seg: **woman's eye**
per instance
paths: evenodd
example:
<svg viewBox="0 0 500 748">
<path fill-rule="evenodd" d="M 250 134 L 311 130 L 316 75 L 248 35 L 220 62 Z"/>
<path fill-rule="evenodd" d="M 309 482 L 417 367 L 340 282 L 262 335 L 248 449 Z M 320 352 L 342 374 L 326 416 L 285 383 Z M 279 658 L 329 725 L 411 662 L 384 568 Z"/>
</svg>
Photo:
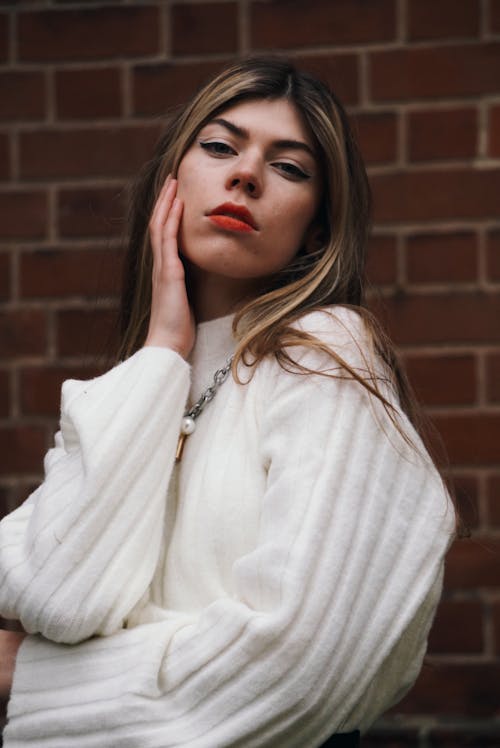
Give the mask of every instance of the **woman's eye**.
<svg viewBox="0 0 500 748">
<path fill-rule="evenodd" d="M 203 149 L 207 151 L 213 155 L 218 156 L 234 155 L 236 153 L 234 149 L 226 143 L 219 141 L 200 141 L 200 145 Z"/>
<path fill-rule="evenodd" d="M 289 178 L 299 180 L 303 180 L 310 179 L 310 175 L 294 164 L 287 162 L 277 162 L 272 165 L 276 168 Z"/>
</svg>

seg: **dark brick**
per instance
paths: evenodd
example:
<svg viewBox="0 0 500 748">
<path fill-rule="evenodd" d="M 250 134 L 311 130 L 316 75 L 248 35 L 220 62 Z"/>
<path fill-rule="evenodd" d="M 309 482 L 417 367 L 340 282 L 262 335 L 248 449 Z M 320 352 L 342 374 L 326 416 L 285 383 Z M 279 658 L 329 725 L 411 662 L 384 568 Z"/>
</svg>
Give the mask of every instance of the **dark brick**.
<svg viewBox="0 0 500 748">
<path fill-rule="evenodd" d="M 476 109 L 470 107 L 457 109 L 441 109 L 410 112 L 408 116 L 408 144 L 410 160 L 415 161 L 473 158 L 476 154 L 478 141 L 478 114 Z"/>
<path fill-rule="evenodd" d="M 386 235 L 374 235 L 370 239 L 367 257 L 366 273 L 370 283 L 381 284 L 390 284 L 395 283 L 397 276 L 397 255 L 396 240 L 394 236 Z"/>
<path fill-rule="evenodd" d="M 424 283 L 449 283 L 472 282 L 477 280 L 478 267 L 477 244 L 477 236 L 473 233 L 459 233 L 419 234 L 408 237 L 406 250 L 407 274 L 409 282 Z"/>
<path fill-rule="evenodd" d="M 453 475 L 453 486 L 461 530 L 470 530 L 478 527 L 479 523 L 479 489 L 477 476 L 469 473 L 459 473 Z"/>
<path fill-rule="evenodd" d="M 2 218 L 0 226 L 0 241 L 15 239 L 37 239 L 42 238 L 46 235 L 47 227 L 47 194 L 42 191 L 0 191 L 0 214 Z"/>
<path fill-rule="evenodd" d="M 8 299 L 10 296 L 10 253 L 6 252 L 0 252 L 0 301 Z"/>
<path fill-rule="evenodd" d="M 0 311 L 0 355 L 9 356 L 38 355 L 44 353 L 46 348 L 46 321 L 45 312 L 39 309 L 33 310 L 22 310 Z"/>
<path fill-rule="evenodd" d="M 46 114 L 46 91 L 45 76 L 39 72 L 31 71 L 29 72 L 4 72 L 0 74 L 0 100 L 2 104 L 0 108 L 0 120 L 34 120 L 43 119 Z"/>
<path fill-rule="evenodd" d="M 8 475 L 35 471 L 40 470 L 41 464 L 45 450 L 45 435 L 43 427 L 33 426 L 5 427 L 0 426 L 0 453 L 2 457 L 0 464 L 0 475 Z"/>
<path fill-rule="evenodd" d="M 8 133 L 0 133 L 0 180 L 9 180 L 11 177 L 11 167 L 9 149 L 10 151 L 10 141 Z"/>
<path fill-rule="evenodd" d="M 150 156 L 160 133 L 159 126 L 111 127 L 104 129 L 47 131 L 22 133 L 20 139 L 20 170 L 23 178 L 40 179 L 78 177 L 119 177 L 128 176 L 136 172 Z"/>
<path fill-rule="evenodd" d="M 487 266 L 489 279 L 493 281 L 500 281 L 500 231 L 491 231 L 487 236 Z"/>
<path fill-rule="evenodd" d="M 429 637 L 429 652 L 436 654 L 477 654 L 482 652 L 484 644 L 483 637 L 483 611 L 482 604 L 477 601 L 441 601 Z"/>
<path fill-rule="evenodd" d="M 0 62 L 7 61 L 8 57 L 9 49 L 9 43 L 8 39 L 9 31 L 9 17 L 7 13 L 0 13 Z"/>
<path fill-rule="evenodd" d="M 488 514 L 489 523 L 496 528 L 500 527 L 500 474 L 494 474 L 488 477 L 487 484 Z"/>
<path fill-rule="evenodd" d="M 116 311 L 108 309 L 96 309 L 92 310 L 64 310 L 59 312 L 57 316 L 57 345 L 59 354 L 63 356 L 81 356 L 79 355 L 104 357 L 113 354 L 112 348 L 114 341 L 113 336 L 115 332 L 117 315 Z"/>
<path fill-rule="evenodd" d="M 57 115 L 59 119 L 92 119 L 102 117 L 118 117 L 122 114 L 121 75 L 118 68 L 95 68 L 88 70 L 62 70 L 56 71 L 55 79 Z"/>
<path fill-rule="evenodd" d="M 10 381 L 9 372 L 6 370 L 0 370 L 0 417 L 5 418 L 9 417 L 10 405 Z"/>
<path fill-rule="evenodd" d="M 496 93 L 500 90 L 500 77 L 498 73 L 500 62 L 500 43 L 485 43 L 481 44 L 451 45 L 431 47 L 411 47 L 403 49 L 372 52 L 370 56 L 370 90 L 374 99 L 382 101 L 397 100 L 408 100 L 422 98 L 451 98 L 459 96 L 471 96 Z"/>
<path fill-rule="evenodd" d="M 468 718 L 493 718 L 497 712 L 500 695 L 500 663 L 475 663 L 461 664 L 429 663 L 424 666 L 416 684 L 405 699 L 397 706 L 398 714 L 418 714 L 437 715 L 461 719 Z"/>
<path fill-rule="evenodd" d="M 498 353 L 492 353 L 487 355 L 486 362 L 486 388 L 488 401 L 494 403 L 500 403 L 500 352 Z"/>
<path fill-rule="evenodd" d="M 398 140 L 397 129 L 397 117 L 393 112 L 371 113 L 360 114 L 355 117 L 355 131 L 364 160 L 369 164 L 393 162 L 397 159 L 397 144 Z"/>
<path fill-rule="evenodd" d="M 271 2 L 251 3 L 251 42 L 253 48 L 286 48 L 308 46 L 351 44 L 394 40 L 396 31 L 396 13 L 394 0 L 372 0 L 368 3 L 361 0 L 338 0 L 334 3 L 329 0 L 271 0 Z"/>
<path fill-rule="evenodd" d="M 339 54 L 328 53 L 330 54 L 313 55 L 301 54 L 293 58 L 298 68 L 306 71 L 322 80 L 338 97 L 344 105 L 353 105 L 359 102 L 360 94 L 359 88 L 360 84 L 359 61 L 358 55 L 349 53 Z"/>
<path fill-rule="evenodd" d="M 430 2 L 422 2 L 422 0 L 409 0 L 408 11 L 408 37 L 412 40 L 463 37 L 477 37 L 479 32 L 480 0 L 461 0 L 457 4 L 456 0 L 434 0 Z"/>
<path fill-rule="evenodd" d="M 58 195 L 57 210 L 59 235 L 63 237 L 101 237 L 122 236 L 124 232 L 125 224 L 127 194 L 125 189 L 116 187 L 112 188 L 83 188 L 61 189 Z"/>
<path fill-rule="evenodd" d="M 227 63 L 207 61 L 200 63 L 184 63 L 149 65 L 138 66 L 134 68 L 132 78 L 132 105 L 133 113 L 137 115 L 163 115 L 169 108 L 185 102 L 210 78 L 226 66 Z"/>
<path fill-rule="evenodd" d="M 375 311 L 387 318 L 392 337 L 399 343 L 404 345 L 448 343 L 463 344 L 500 343 L 500 327 L 497 322 L 500 317 L 500 295 L 493 293 L 454 293 L 452 294 L 423 294 L 415 296 L 402 294 L 384 299 L 381 310 L 375 305 Z"/>
<path fill-rule="evenodd" d="M 500 169 L 459 168 L 457 169 L 431 169 L 408 173 L 404 172 L 374 175 L 371 180 L 374 196 L 375 221 L 379 223 L 396 223 L 410 221 L 430 221 L 456 219 L 458 215 L 462 219 L 496 218 L 498 214 L 498 203 L 497 196 L 500 192 Z"/>
<path fill-rule="evenodd" d="M 448 554 L 445 575 L 445 587 L 452 590 L 463 589 L 474 589 L 480 587 L 496 589 L 500 586 L 500 538 L 494 536 L 455 541 Z"/>
<path fill-rule="evenodd" d="M 238 48 L 238 7 L 235 3 L 208 2 L 210 3 L 191 3 L 175 4 L 171 5 L 172 31 L 172 47 L 174 55 L 221 53 L 235 53 Z"/>
<path fill-rule="evenodd" d="M 152 6 L 105 7 L 88 9 L 47 10 L 20 13 L 18 18 L 19 58 L 23 61 L 62 61 L 155 55 L 160 51 L 159 40 L 159 8 Z"/>
<path fill-rule="evenodd" d="M 84 250 L 41 250 L 23 253 L 21 257 L 21 295 L 30 298 L 40 298 L 81 296 L 92 297 L 117 294 L 119 290 L 119 281 L 121 277 L 121 254 L 117 250 L 103 249 L 88 249 Z"/>
<path fill-rule="evenodd" d="M 476 400 L 476 365 L 474 356 L 470 355 L 413 355 L 404 357 L 409 377 L 414 387 L 419 400 L 430 406 L 445 405 L 464 405 L 473 404 Z"/>
<path fill-rule="evenodd" d="M 459 413 L 433 417 L 433 421 L 440 433 L 452 464 L 474 466 L 491 466 L 498 465 L 498 446 L 500 442 L 500 413 L 492 412 L 480 413 L 468 412 L 463 414 Z M 500 575 L 500 559 L 496 558 Z"/>
</svg>

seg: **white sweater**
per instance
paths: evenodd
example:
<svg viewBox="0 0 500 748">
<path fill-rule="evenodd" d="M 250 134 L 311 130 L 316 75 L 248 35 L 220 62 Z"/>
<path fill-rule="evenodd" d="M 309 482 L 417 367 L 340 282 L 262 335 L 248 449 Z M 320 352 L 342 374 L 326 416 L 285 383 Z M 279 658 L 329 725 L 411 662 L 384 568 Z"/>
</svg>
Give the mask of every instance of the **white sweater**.
<svg viewBox="0 0 500 748">
<path fill-rule="evenodd" d="M 427 456 L 406 444 L 379 403 L 353 380 L 285 373 L 271 357 L 260 364 L 248 385 L 237 385 L 230 376 L 197 421 L 196 431 L 186 442 L 182 463 L 173 465 L 180 424 L 190 388 L 196 400 L 233 348 L 231 316 L 199 325 L 191 366 L 170 349 L 146 347 L 102 376 L 87 382 L 70 380 L 63 385 L 61 429 L 45 461 L 45 482 L 24 504 L 0 523 L 0 615 L 20 619 L 29 633 L 19 652 L 4 738 L 6 748 L 166 748 L 174 745 L 195 748 L 314 748 L 334 732 L 365 728 L 405 693 L 418 674 L 442 584 L 443 559 L 453 531 L 454 514 L 440 479 Z M 302 328 L 317 333 L 353 366 L 365 367 L 359 348 L 368 349 L 361 321 L 356 313 L 337 307 L 334 315 L 318 312 L 303 317 Z M 315 369 L 332 365 L 325 355 L 296 348 L 292 352 Z M 401 415 L 402 423 L 420 448 L 419 440 Z"/>
</svg>

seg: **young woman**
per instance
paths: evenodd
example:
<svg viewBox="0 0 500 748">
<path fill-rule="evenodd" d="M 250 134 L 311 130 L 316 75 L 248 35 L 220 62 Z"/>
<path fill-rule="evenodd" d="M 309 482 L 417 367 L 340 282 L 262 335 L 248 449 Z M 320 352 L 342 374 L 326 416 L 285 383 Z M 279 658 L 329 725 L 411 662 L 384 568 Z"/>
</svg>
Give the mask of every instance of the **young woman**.
<svg viewBox="0 0 500 748">
<path fill-rule="evenodd" d="M 11 693 L 4 745 L 76 748 L 104 746 L 220 748 L 226 746 L 293 748 L 357 744 L 357 735 L 406 692 L 418 675 L 441 588 L 444 556 L 454 530 L 454 511 L 442 482 L 415 429 L 412 402 L 392 350 L 363 306 L 362 277 L 369 203 L 366 175 L 340 105 L 322 84 L 280 59 L 251 59 L 237 64 L 214 79 L 171 121 L 134 194 L 126 284 L 123 296 L 121 362 L 100 378 L 63 384 L 61 428 L 45 461 L 45 482 L 22 506 L 2 521 L 0 538 L 0 614 L 20 621 L 26 632 L 13 666 L 4 668 L 4 690 Z M 12 664 L 22 635 L 6 634 L 1 641 Z"/>
</svg>

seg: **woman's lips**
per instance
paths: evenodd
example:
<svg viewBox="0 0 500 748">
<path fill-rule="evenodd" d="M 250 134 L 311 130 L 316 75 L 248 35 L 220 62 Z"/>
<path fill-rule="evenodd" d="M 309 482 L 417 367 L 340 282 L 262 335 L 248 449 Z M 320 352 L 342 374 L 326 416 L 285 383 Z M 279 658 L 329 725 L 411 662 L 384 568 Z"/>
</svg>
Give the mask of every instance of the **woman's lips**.
<svg viewBox="0 0 500 748">
<path fill-rule="evenodd" d="M 259 229 L 250 211 L 244 206 L 231 203 L 228 202 L 220 205 L 212 210 L 208 215 L 211 221 L 216 225 L 227 230 L 248 233 Z"/>
<path fill-rule="evenodd" d="M 248 233 L 255 230 L 247 223 L 231 216 L 221 214 L 209 215 L 210 220 L 216 225 L 227 230 Z"/>
</svg>

